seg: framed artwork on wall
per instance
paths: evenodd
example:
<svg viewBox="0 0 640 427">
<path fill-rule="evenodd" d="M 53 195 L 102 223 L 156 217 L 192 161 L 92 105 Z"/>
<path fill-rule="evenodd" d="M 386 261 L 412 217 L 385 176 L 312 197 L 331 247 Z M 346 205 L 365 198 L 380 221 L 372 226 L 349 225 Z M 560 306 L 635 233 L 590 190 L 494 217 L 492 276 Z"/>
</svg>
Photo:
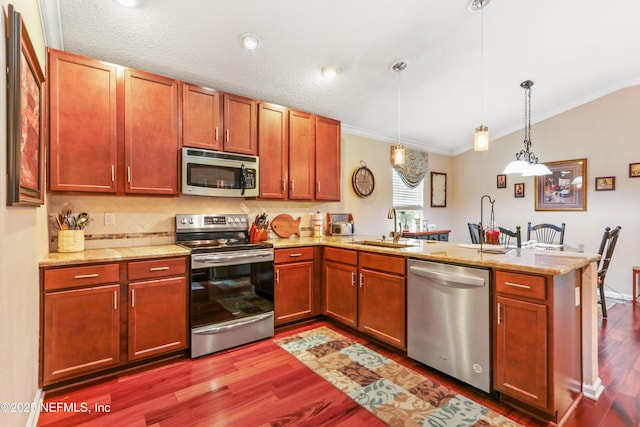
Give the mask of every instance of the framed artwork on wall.
<svg viewBox="0 0 640 427">
<path fill-rule="evenodd" d="M 525 197 L 525 184 L 523 183 L 518 183 L 514 184 L 514 197 L 517 198 L 521 198 Z"/>
<path fill-rule="evenodd" d="M 595 180 L 595 190 L 598 191 L 604 191 L 615 190 L 615 176 L 612 176 L 608 177 L 596 177 Z"/>
<path fill-rule="evenodd" d="M 44 76 L 20 13 L 16 12 L 13 5 L 9 4 L 7 22 L 7 189 L 7 206 L 41 206 L 44 202 L 44 180 L 45 160 L 43 140 L 44 133 L 45 83 Z"/>
<path fill-rule="evenodd" d="M 534 181 L 535 205 L 535 211 L 586 211 L 587 181 L 587 158 L 552 162 L 545 162 L 545 165 L 553 172 L 550 175 L 536 176 Z"/>
<path fill-rule="evenodd" d="M 640 177 L 640 163 L 630 163 L 629 166 L 629 177 L 632 178 L 636 178 Z"/>
<path fill-rule="evenodd" d="M 445 173 L 431 172 L 431 207 L 446 207 L 446 192 L 447 176 Z"/>
<path fill-rule="evenodd" d="M 506 188 L 506 178 L 507 178 L 505 174 L 500 174 L 498 175 L 497 176 L 497 188 Z"/>
</svg>

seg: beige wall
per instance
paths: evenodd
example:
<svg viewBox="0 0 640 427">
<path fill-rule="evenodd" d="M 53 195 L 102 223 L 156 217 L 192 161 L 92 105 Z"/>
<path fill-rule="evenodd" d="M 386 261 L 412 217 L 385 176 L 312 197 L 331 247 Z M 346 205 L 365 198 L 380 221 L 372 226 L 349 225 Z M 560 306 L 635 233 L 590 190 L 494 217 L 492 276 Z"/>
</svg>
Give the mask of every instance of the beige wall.
<svg viewBox="0 0 640 427">
<path fill-rule="evenodd" d="M 534 211 L 534 178 L 508 175 L 506 189 L 496 189 L 496 176 L 523 146 L 523 131 L 492 141 L 488 152 L 467 152 L 452 159 L 455 180 L 452 184 L 454 239 L 463 242 L 470 242 L 466 222 L 478 222 L 480 218 L 480 200 L 482 195 L 487 194 L 494 198 L 496 221 L 501 225 L 512 227 L 519 225 L 526 231 L 527 221 L 538 222 L 566 223 L 565 242 L 573 246 L 583 246 L 585 251 L 596 252 L 605 226 L 622 225 L 622 230 L 606 280 L 607 291 L 613 296 L 631 295 L 631 267 L 640 263 L 635 239 L 640 235 L 640 222 L 637 215 L 640 210 L 640 178 L 628 178 L 628 165 L 632 162 L 640 162 L 640 145 L 637 141 L 640 133 L 640 122 L 636 119 L 640 108 L 640 86 L 634 86 L 613 93 L 533 125 L 532 130 L 532 150 L 542 162 L 587 158 L 587 210 L 578 212 Z M 594 191 L 595 177 L 616 176 L 616 191 Z M 525 184 L 525 198 L 513 198 L 513 184 L 521 182 Z M 490 208 L 486 202 L 485 219 Z"/>
<path fill-rule="evenodd" d="M 2 101 L 0 109 L 0 185 L 0 237 L 0 402 L 33 402 L 40 396 L 37 384 L 39 323 L 38 262 L 47 252 L 46 208 L 6 207 L 6 103 Z M 45 50 L 37 4 L 35 0 L 15 0 L 11 2 L 22 17 L 44 70 Z M 27 424 L 30 414 L 26 413 L 0 413 L 0 426 L 23 426 Z M 6 47 L 4 41 L 0 46 L 0 69 L 6 69 Z M 6 94 L 6 79 L 0 79 L 0 93 Z M 2 0 L 5 15 L 9 1 Z M 4 18 L 0 24 L 4 33 Z"/>
</svg>

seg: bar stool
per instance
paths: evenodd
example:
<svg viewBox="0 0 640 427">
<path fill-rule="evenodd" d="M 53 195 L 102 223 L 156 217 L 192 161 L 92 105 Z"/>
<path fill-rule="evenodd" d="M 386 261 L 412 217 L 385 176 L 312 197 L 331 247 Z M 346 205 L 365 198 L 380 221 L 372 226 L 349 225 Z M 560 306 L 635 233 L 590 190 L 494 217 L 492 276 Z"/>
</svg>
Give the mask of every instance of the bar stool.
<svg viewBox="0 0 640 427">
<path fill-rule="evenodd" d="M 636 304 L 637 298 L 637 292 L 636 294 L 637 286 L 637 280 L 638 276 L 640 273 L 640 266 L 634 266 L 632 270 L 633 280 L 633 304 Z"/>
</svg>

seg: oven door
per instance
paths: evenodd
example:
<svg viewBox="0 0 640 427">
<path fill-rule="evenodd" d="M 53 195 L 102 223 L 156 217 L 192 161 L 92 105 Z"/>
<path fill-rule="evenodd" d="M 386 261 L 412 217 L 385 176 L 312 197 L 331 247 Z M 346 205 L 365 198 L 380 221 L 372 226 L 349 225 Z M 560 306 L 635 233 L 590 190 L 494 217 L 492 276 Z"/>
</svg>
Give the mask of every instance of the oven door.
<svg viewBox="0 0 640 427">
<path fill-rule="evenodd" d="M 273 298 L 274 277 L 273 272 L 273 249 L 257 249 L 192 255 L 190 303 L 191 337 L 191 357 L 197 357 L 272 336 L 274 329 Z"/>
</svg>

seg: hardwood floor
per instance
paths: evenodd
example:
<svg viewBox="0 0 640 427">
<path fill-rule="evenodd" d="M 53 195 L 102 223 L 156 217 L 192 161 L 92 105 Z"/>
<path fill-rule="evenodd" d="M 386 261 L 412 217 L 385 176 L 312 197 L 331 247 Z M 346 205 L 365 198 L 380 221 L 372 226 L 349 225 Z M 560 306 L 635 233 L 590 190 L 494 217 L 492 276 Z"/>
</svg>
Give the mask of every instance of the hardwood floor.
<svg viewBox="0 0 640 427">
<path fill-rule="evenodd" d="M 269 339 L 197 360 L 181 359 L 153 369 L 126 375 L 73 391 L 47 393 L 44 402 L 59 411 L 41 412 L 38 426 L 252 426 L 271 425 L 276 426 L 299 425 L 328 426 L 384 426 L 379 420 L 303 365 Z M 640 306 L 625 302 L 616 304 L 610 311 L 608 319 L 599 321 L 600 376 L 606 388 L 598 402 L 583 399 L 565 427 L 631 427 L 640 425 Z M 277 332 L 276 338 L 322 325 L 326 325 L 353 339 L 426 375 L 496 411 L 502 413 L 526 426 L 540 426 L 544 424 L 441 375 L 410 359 L 325 321 Z"/>
</svg>

